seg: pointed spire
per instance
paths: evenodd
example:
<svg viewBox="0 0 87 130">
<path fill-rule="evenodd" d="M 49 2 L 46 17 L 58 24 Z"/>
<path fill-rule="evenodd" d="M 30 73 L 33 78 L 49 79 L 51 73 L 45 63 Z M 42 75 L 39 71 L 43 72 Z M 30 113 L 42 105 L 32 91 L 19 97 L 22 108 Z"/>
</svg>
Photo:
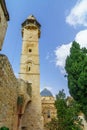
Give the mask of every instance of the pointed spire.
<svg viewBox="0 0 87 130">
<path fill-rule="evenodd" d="M 26 19 L 30 19 L 28 20 L 33 19 L 31 20 L 35 20 L 37 19 L 33 16 L 35 15 L 31 15 Z"/>
</svg>

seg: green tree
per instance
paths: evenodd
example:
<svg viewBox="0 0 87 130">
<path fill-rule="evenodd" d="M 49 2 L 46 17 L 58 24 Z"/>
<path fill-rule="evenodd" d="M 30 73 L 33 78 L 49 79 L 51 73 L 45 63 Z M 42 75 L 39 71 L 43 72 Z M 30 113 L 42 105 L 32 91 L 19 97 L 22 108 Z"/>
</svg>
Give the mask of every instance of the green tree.
<svg viewBox="0 0 87 130">
<path fill-rule="evenodd" d="M 79 107 L 73 99 L 69 97 L 70 98 L 66 98 L 66 96 L 64 92 L 64 90 L 61 91 L 60 90 L 57 96 L 56 94 L 56 98 L 55 105 L 57 109 L 57 113 L 58 123 L 58 130 L 81 130 L 81 126 L 80 128 L 81 124 L 81 120 L 78 118 L 79 108 Z"/>
<path fill-rule="evenodd" d="M 52 118 L 54 119 L 50 119 L 52 120 L 44 126 L 49 130 L 59 130 L 58 127 L 59 129 L 58 124 L 58 119 L 56 118 Z"/>
<path fill-rule="evenodd" d="M 68 86 L 71 96 L 81 105 L 81 109 L 86 116 L 87 118 L 87 49 L 85 48 L 83 48 L 81 49 L 79 44 L 78 43 L 74 41 L 72 44 L 72 46 L 70 50 L 70 55 L 67 57 L 66 62 L 65 69 L 67 73 L 68 82 Z"/>
<path fill-rule="evenodd" d="M 77 105 L 76 103 L 73 99 L 69 97 L 70 98 L 66 98 L 66 96 L 64 92 L 64 90 L 60 91 L 59 92 L 56 96 L 55 107 L 56 105 L 57 113 L 57 117 L 56 119 L 52 119 L 51 122 L 47 123 L 46 126 L 49 130 L 82 130 L 81 127 L 81 121 L 78 117 L 79 109 L 78 103 Z"/>
<path fill-rule="evenodd" d="M 4 126 L 0 128 L 0 130 L 8 130 L 10 129 Z"/>
</svg>

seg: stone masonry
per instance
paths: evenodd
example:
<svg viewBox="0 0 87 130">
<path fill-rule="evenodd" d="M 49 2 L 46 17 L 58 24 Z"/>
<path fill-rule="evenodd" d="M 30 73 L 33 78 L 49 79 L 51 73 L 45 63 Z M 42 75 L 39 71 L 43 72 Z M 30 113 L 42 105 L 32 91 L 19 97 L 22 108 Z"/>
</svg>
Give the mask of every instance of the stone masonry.
<svg viewBox="0 0 87 130">
<path fill-rule="evenodd" d="M 27 104 L 25 111 L 25 112 L 22 117 L 22 126 L 21 126 L 23 130 L 42 130 L 42 124 L 41 109 L 41 105 L 40 88 L 40 79 L 39 62 L 39 46 L 38 42 L 40 35 L 40 25 L 37 21 L 34 16 L 31 15 L 26 19 L 22 25 L 22 32 L 23 40 L 22 49 L 21 60 L 20 69 L 20 73 L 19 77 L 25 81 L 28 81 L 26 82 L 31 83 L 32 91 L 32 100 L 31 102 Z"/>
<path fill-rule="evenodd" d="M 14 125 L 14 120 L 16 119 L 17 115 L 17 91 L 18 83 L 16 78 L 15 77 L 10 64 L 7 57 L 4 55 L 0 55 L 0 127 L 4 126 L 8 127 L 11 130 L 13 129 Z"/>
<path fill-rule="evenodd" d="M 0 128 L 4 126 L 8 128 L 10 129 L 8 130 L 43 130 L 43 123 L 44 125 L 48 122 L 54 117 L 56 116 L 56 110 L 54 106 L 54 97 L 42 97 L 41 99 L 40 92 L 40 70 L 39 65 L 40 67 L 39 60 L 39 47 L 40 29 L 40 25 L 33 15 L 31 15 L 26 19 L 22 25 L 22 36 L 23 40 L 22 49 L 21 59 L 20 68 L 19 79 L 16 78 L 14 74 L 11 66 L 7 57 L 6 55 L 0 54 Z M 5 0 L 0 0 L 0 51 L 2 48 L 3 42 L 7 28 L 7 22 L 9 19 L 9 15 L 6 7 Z M 86 130 L 87 128 L 87 123 L 84 119 L 84 115 L 79 115 L 81 116 L 79 117 L 83 119 L 83 124 L 84 128 L 82 129 Z M 41 101 L 42 99 L 42 103 L 41 105 Z"/>
<path fill-rule="evenodd" d="M 55 104 L 55 99 L 52 94 L 49 90 L 45 88 L 45 89 L 41 91 L 41 98 L 42 108 L 42 112 L 44 123 L 44 130 L 47 130 L 46 125 L 46 124 L 50 122 L 52 118 L 56 118 L 57 116 L 57 111 L 54 104 Z"/>
<path fill-rule="evenodd" d="M 25 108 L 28 102 L 29 103 L 31 100 L 31 95 L 32 97 L 31 92 L 32 92 L 30 84 L 20 79 L 16 79 L 15 75 L 14 74 L 11 66 L 9 62 L 7 57 L 4 55 L 0 54 L 0 114 L 1 112 L 0 117 L 0 127 L 3 127 L 4 126 L 10 129 L 11 130 L 19 130 L 21 125 L 21 119 L 20 117 L 24 114 Z M 18 99 L 20 98 L 23 97 L 23 103 L 21 107 L 19 100 Z"/>
<path fill-rule="evenodd" d="M 5 0 L 0 0 L 0 49 L 1 51 L 2 47 L 5 35 L 7 28 L 7 22 L 9 19 L 9 15 L 6 7 Z"/>
</svg>

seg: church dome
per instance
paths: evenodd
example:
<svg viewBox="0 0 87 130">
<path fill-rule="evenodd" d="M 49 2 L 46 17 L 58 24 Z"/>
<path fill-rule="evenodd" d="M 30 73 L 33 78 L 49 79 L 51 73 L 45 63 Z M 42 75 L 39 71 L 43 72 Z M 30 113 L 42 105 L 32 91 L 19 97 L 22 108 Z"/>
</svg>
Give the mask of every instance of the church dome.
<svg viewBox="0 0 87 130">
<path fill-rule="evenodd" d="M 47 89 L 45 87 L 45 89 L 41 91 L 40 95 L 44 97 L 53 97 L 52 93 Z"/>
</svg>

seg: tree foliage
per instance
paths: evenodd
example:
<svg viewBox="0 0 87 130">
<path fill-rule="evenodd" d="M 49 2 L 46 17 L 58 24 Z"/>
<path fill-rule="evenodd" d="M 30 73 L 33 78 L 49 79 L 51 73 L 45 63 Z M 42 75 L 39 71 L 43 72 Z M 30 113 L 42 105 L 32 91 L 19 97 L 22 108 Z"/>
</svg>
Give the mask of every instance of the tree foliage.
<svg viewBox="0 0 87 130">
<path fill-rule="evenodd" d="M 70 50 L 70 54 L 67 58 L 66 61 L 65 69 L 68 75 L 67 77 L 68 79 L 68 85 L 71 96 L 79 103 L 81 104 L 81 109 L 87 117 L 87 49 L 85 48 L 83 48 L 81 49 L 79 44 L 78 43 L 74 41 Z"/>
<path fill-rule="evenodd" d="M 57 118 L 53 118 L 50 122 L 45 125 L 45 127 L 49 130 L 59 130 L 58 127 L 58 119 Z"/>
<path fill-rule="evenodd" d="M 10 129 L 4 126 L 0 128 L 0 130 L 8 130 Z"/>
<path fill-rule="evenodd" d="M 57 130 L 81 130 L 81 126 L 80 128 L 81 122 L 79 118 L 78 119 L 79 107 L 73 99 L 69 97 L 70 98 L 66 98 L 66 96 L 64 92 L 64 90 L 60 91 L 59 91 L 58 95 L 56 95 L 56 100 L 55 105 L 57 109 L 57 113 L 58 123 L 59 129 Z"/>
<path fill-rule="evenodd" d="M 81 127 L 81 121 L 78 117 L 79 109 L 79 107 L 76 103 L 72 98 L 66 98 L 66 96 L 64 92 L 64 90 L 60 91 L 59 92 L 56 96 L 55 107 L 56 105 L 57 113 L 57 117 L 56 119 L 52 119 L 50 123 L 46 124 L 50 130 L 82 130 Z"/>
</svg>

